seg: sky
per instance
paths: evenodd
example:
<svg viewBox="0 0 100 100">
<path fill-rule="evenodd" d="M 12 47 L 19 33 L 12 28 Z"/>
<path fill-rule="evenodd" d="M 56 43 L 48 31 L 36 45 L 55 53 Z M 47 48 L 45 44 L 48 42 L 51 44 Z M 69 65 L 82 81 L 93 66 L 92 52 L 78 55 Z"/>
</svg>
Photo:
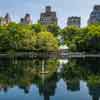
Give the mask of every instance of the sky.
<svg viewBox="0 0 100 100">
<path fill-rule="evenodd" d="M 53 8 L 51 9 L 57 12 L 58 22 L 59 26 L 64 27 L 68 24 L 66 24 L 67 22 L 67 18 L 70 16 L 81 16 L 81 20 L 82 26 L 83 27 L 87 25 L 87 21 L 89 17 L 89 15 L 93 9 L 93 6 L 98 4 L 99 6 L 100 4 L 100 0 L 0 0 L 0 16 L 4 16 L 7 12 L 11 14 L 10 15 L 13 21 L 15 21 L 19 22 L 20 20 L 20 18 L 25 17 L 23 16 L 27 13 L 31 14 L 33 22 L 34 23 L 38 22 L 37 21 L 40 17 L 40 13 L 45 11 L 45 6 L 49 5 Z"/>
</svg>

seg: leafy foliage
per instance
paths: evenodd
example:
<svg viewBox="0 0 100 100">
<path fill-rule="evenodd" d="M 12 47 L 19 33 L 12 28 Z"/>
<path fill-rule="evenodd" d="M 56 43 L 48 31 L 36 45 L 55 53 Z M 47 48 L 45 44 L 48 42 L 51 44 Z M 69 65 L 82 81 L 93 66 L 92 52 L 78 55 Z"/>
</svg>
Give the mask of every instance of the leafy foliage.
<svg viewBox="0 0 100 100">
<path fill-rule="evenodd" d="M 58 46 L 56 37 L 54 37 L 52 33 L 46 31 L 46 29 L 44 30 L 39 24 L 35 25 L 27 25 L 12 23 L 11 23 L 7 26 L 0 26 L 0 51 L 5 51 L 14 50 L 12 51 L 21 50 L 41 50 L 50 51 L 48 50 L 52 51 L 50 50 L 54 51 L 58 49 L 57 48 Z"/>
<path fill-rule="evenodd" d="M 39 50 L 46 51 L 53 51 L 57 50 L 58 46 L 58 43 L 56 38 L 54 38 L 53 34 L 49 32 L 41 32 L 37 34 L 37 45 Z"/>
<path fill-rule="evenodd" d="M 76 27 L 73 26 L 69 27 L 63 29 L 62 34 L 64 38 L 65 43 L 68 45 L 71 51 L 87 52 L 90 53 L 96 53 L 100 51 L 100 24 L 93 24 L 95 25 L 90 25 L 84 28 L 80 29 Z"/>
</svg>

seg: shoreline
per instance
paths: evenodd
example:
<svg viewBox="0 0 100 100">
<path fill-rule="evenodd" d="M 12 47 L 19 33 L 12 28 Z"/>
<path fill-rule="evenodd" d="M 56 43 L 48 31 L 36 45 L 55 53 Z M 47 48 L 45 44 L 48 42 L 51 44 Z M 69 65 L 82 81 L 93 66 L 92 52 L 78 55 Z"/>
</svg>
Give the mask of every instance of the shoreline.
<svg viewBox="0 0 100 100">
<path fill-rule="evenodd" d="M 12 59 L 14 58 L 18 59 L 16 58 L 21 59 L 33 59 L 38 58 L 42 59 L 53 58 L 59 58 L 63 59 L 70 58 L 92 58 L 92 57 L 96 58 L 100 58 L 100 53 L 98 54 L 88 54 L 82 53 L 78 52 L 80 53 L 74 52 L 65 53 L 55 52 L 47 52 L 49 53 L 45 52 L 47 53 L 41 52 L 42 53 L 30 52 L 22 52 L 24 53 L 20 52 L 16 52 L 18 53 L 9 54 L 11 53 L 0 53 L 0 59 L 5 58 L 11 58 Z"/>
</svg>

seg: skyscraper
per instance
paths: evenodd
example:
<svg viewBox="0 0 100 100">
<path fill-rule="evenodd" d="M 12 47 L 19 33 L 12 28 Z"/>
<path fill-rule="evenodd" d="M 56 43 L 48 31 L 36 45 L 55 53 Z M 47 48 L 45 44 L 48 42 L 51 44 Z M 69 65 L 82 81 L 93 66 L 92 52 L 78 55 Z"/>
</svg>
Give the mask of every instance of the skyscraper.
<svg viewBox="0 0 100 100">
<path fill-rule="evenodd" d="M 57 19 L 58 21 L 56 14 L 56 12 L 51 10 L 51 6 L 46 6 L 45 10 L 46 11 L 40 14 L 40 18 L 39 22 L 43 25 L 56 24 L 57 24 Z"/>
<path fill-rule="evenodd" d="M 20 23 L 25 24 L 32 24 L 32 19 L 30 15 L 30 13 L 29 15 L 28 13 L 24 16 L 25 17 L 20 19 Z"/>
<path fill-rule="evenodd" d="M 73 15 L 72 17 L 68 17 L 67 25 L 69 26 L 73 25 L 79 27 L 81 26 L 81 18 L 79 17 L 74 16 L 76 17 L 74 17 Z"/>
<path fill-rule="evenodd" d="M 95 5 L 92 12 L 91 12 L 88 22 L 88 24 L 99 23 L 100 23 L 100 5 Z"/>
<path fill-rule="evenodd" d="M 4 18 L 6 22 L 6 24 L 9 24 L 11 22 L 11 18 L 9 14 L 10 13 L 6 13 L 5 17 Z"/>
<path fill-rule="evenodd" d="M 0 17 L 0 25 L 9 25 L 7 24 L 11 23 L 11 18 L 9 14 L 10 13 L 5 13 L 7 14 L 3 17 Z"/>
</svg>

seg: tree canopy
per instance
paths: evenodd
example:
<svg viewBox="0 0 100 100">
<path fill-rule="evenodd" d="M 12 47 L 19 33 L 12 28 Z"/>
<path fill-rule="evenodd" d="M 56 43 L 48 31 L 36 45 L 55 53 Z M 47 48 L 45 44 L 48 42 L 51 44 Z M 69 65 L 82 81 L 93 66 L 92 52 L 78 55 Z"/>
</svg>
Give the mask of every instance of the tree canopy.
<svg viewBox="0 0 100 100">
<path fill-rule="evenodd" d="M 40 51 L 38 50 L 47 51 L 53 51 L 57 50 L 58 46 L 60 42 L 57 39 L 58 36 L 60 35 L 64 41 L 64 43 L 68 46 L 70 51 L 81 52 L 94 53 L 98 53 L 100 50 L 100 24 L 96 24 L 88 25 L 88 26 L 83 28 L 79 28 L 75 26 L 73 26 L 65 27 L 64 29 L 60 29 L 60 27 L 54 24 L 55 25 L 50 25 L 46 26 L 42 25 L 39 23 L 31 25 L 18 24 L 14 23 L 10 23 L 9 25 L 1 26 L 0 27 L 0 51 L 4 51 L 15 50 L 13 51 L 20 50 L 33 50 Z"/>
<path fill-rule="evenodd" d="M 37 34 L 37 43 L 38 49 L 45 51 L 56 51 L 58 47 L 58 43 L 56 38 L 54 38 L 53 34 L 49 32 L 41 32 Z"/>
<path fill-rule="evenodd" d="M 4 51 L 15 50 L 13 51 L 20 50 L 44 50 L 48 51 L 49 50 L 54 51 L 52 50 L 57 50 L 57 48 L 58 46 L 56 37 L 55 36 L 54 37 L 52 33 L 45 31 L 47 30 L 42 30 L 41 26 L 40 28 L 37 26 L 39 25 L 35 25 L 34 29 L 32 25 L 27 25 L 12 23 L 11 23 L 7 26 L 0 26 L 0 51 Z M 41 30 L 36 29 L 39 28 L 40 29 L 41 27 Z"/>
<path fill-rule="evenodd" d="M 100 24 L 92 24 L 94 25 L 90 25 L 84 28 L 78 28 L 73 26 L 69 27 L 63 29 L 62 32 L 64 39 L 65 42 L 69 47 L 71 51 L 87 52 L 90 53 L 96 53 L 100 51 Z"/>
</svg>

